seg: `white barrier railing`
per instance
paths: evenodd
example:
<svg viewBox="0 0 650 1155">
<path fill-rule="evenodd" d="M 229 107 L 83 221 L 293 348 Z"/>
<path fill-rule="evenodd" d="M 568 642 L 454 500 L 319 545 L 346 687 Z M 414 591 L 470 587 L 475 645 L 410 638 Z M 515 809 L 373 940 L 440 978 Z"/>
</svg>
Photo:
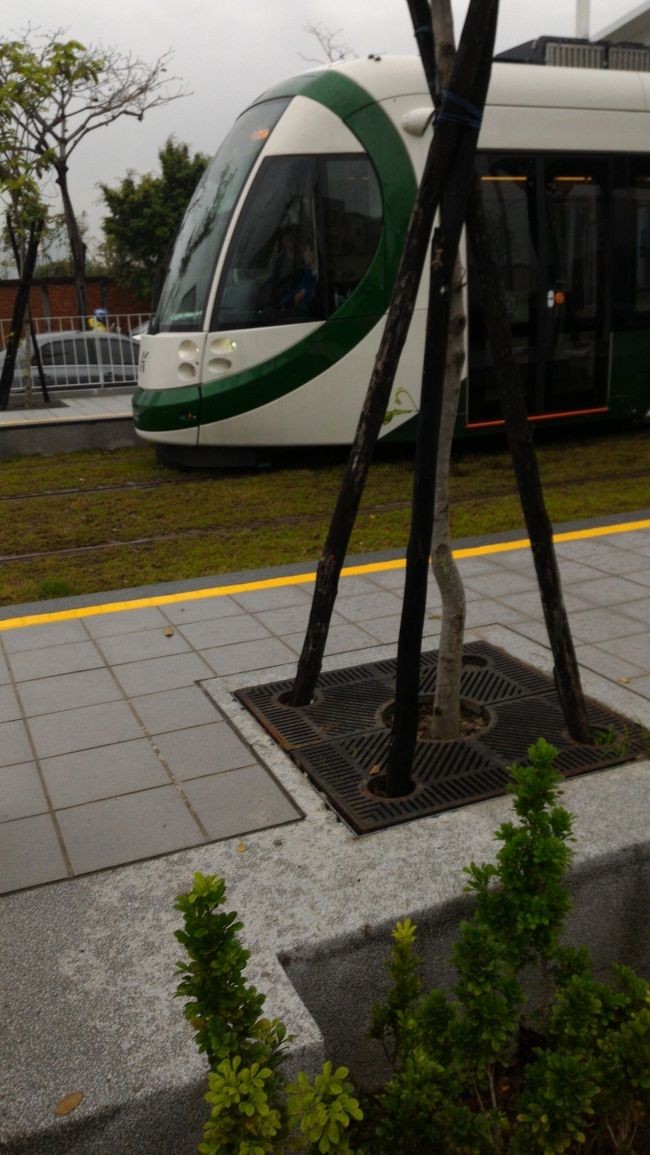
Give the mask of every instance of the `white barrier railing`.
<svg viewBox="0 0 650 1155">
<path fill-rule="evenodd" d="M 45 316 L 33 317 L 32 321 L 35 332 L 39 334 L 67 331 L 91 331 L 94 327 L 94 313 L 84 319 L 74 315 L 51 317 Z M 104 327 L 128 335 L 143 331 L 150 318 L 150 314 L 145 312 L 135 313 L 108 313 L 107 317 L 102 319 Z M 12 325 L 12 318 L 0 319 L 0 350 L 4 350 Z M 24 330 L 27 331 L 28 322 L 25 318 Z"/>
<path fill-rule="evenodd" d="M 28 402 L 34 390 L 58 391 L 84 388 L 93 390 L 123 385 L 131 385 L 136 381 L 139 352 L 139 336 L 147 329 L 149 314 L 142 313 L 128 314 L 120 313 L 82 319 L 78 317 L 37 317 L 25 322 L 10 393 L 24 395 Z M 11 319 L 0 319 L 0 371 L 4 363 L 6 342 L 11 331 Z"/>
</svg>

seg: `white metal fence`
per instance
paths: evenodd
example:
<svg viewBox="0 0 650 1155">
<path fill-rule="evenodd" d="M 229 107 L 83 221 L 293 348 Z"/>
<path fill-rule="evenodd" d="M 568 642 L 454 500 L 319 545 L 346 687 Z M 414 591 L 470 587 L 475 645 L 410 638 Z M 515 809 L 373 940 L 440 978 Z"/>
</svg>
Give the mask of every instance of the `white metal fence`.
<svg viewBox="0 0 650 1155">
<path fill-rule="evenodd" d="M 93 391 L 109 387 L 130 386 L 136 382 L 139 353 L 139 336 L 147 329 L 149 314 L 109 314 L 100 318 L 58 317 L 39 317 L 25 323 L 11 387 L 11 395 L 19 394 L 29 400 L 33 392 L 89 389 Z M 6 343 L 11 331 L 11 319 L 0 320 L 0 372 L 4 364 Z"/>
</svg>

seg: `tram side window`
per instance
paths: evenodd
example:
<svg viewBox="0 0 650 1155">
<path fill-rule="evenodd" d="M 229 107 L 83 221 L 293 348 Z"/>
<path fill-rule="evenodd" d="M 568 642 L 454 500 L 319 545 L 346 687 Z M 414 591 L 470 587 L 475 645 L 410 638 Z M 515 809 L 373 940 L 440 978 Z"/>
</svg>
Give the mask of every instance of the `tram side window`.
<svg viewBox="0 0 650 1155">
<path fill-rule="evenodd" d="M 317 162 L 315 157 L 268 158 L 262 166 L 241 216 L 227 259 L 211 325 L 212 330 L 246 328 L 319 319 L 324 316 L 323 288 L 321 262 L 322 254 L 318 239 L 316 198 Z"/>
<path fill-rule="evenodd" d="M 494 158 L 487 156 L 478 156 L 476 165 L 481 184 L 481 194 L 503 287 L 509 317 L 515 333 L 527 331 L 530 320 L 531 303 L 538 274 L 536 249 L 533 238 L 534 200 L 534 182 L 529 161 L 516 158 Z"/>
<path fill-rule="evenodd" d="M 624 161 L 618 158 L 613 166 L 612 194 L 613 218 L 613 314 L 615 328 L 625 328 L 631 325 L 647 325 L 650 309 L 650 163 L 646 157 L 632 156 Z"/>
<path fill-rule="evenodd" d="M 637 162 L 632 165 L 629 184 L 624 198 L 631 213 L 630 225 L 632 230 L 631 243 L 628 250 L 632 255 L 632 266 L 629 270 L 632 290 L 632 310 L 635 315 L 647 318 L 650 313 L 650 170 L 646 162 Z M 621 195 L 621 190 L 617 191 L 617 200 Z"/>
<path fill-rule="evenodd" d="M 635 294 L 635 304 L 636 312 L 650 313 L 650 187 L 642 190 L 644 194 L 642 204 L 637 201 L 636 226 L 636 241 Z"/>
<path fill-rule="evenodd" d="M 262 166 L 241 215 L 227 258 L 211 324 L 212 331 L 282 325 L 325 319 L 346 301 L 365 274 L 376 251 L 382 225 L 381 198 L 377 179 L 367 156 L 338 157 L 269 157 Z"/>
<path fill-rule="evenodd" d="M 328 281 L 328 310 L 333 313 L 348 298 L 364 276 L 376 251 L 382 227 L 382 203 L 377 177 L 367 156 L 327 158 L 324 162 L 323 197 L 323 213 Z"/>
<path fill-rule="evenodd" d="M 536 340 L 537 294 L 540 279 L 535 210 L 535 170 L 530 158 L 486 154 L 477 156 L 476 170 L 480 180 L 481 195 L 505 297 L 513 345 L 529 407 L 534 408 L 535 361 L 530 351 Z M 470 251 L 468 287 L 469 325 L 469 382 L 467 415 L 470 423 L 497 420 L 502 416 L 490 342 L 485 322 L 478 284 L 477 271 Z"/>
</svg>

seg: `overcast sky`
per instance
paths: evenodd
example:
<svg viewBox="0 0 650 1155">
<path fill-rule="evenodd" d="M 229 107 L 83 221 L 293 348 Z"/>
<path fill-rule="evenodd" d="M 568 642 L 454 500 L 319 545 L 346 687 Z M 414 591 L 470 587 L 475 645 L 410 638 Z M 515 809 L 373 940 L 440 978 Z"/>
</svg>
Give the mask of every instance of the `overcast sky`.
<svg viewBox="0 0 650 1155">
<path fill-rule="evenodd" d="M 28 24 L 44 31 L 63 30 L 67 36 L 93 46 L 110 46 L 152 63 L 170 48 L 173 52 L 173 71 L 192 94 L 146 115 L 141 124 L 126 117 L 110 128 L 98 130 L 80 145 L 71 165 L 71 192 L 76 209 L 87 213 L 92 235 L 100 238 L 103 209 L 97 182 L 117 184 L 130 168 L 137 173 L 157 172 L 157 151 L 169 135 L 211 155 L 242 108 L 272 84 L 305 68 L 305 58 L 318 56 L 318 44 L 304 29 L 309 23 L 334 32 L 360 56 L 370 53 L 412 53 L 415 49 L 406 0 L 242 0 L 108 0 L 80 5 L 79 0 L 2 0 L 3 35 L 18 38 Z M 501 0 L 497 49 L 502 49 L 541 35 L 575 35 L 575 0 Z M 596 33 L 639 5 L 639 0 L 591 0 L 591 33 Z M 453 0 L 457 35 L 469 0 Z"/>
</svg>

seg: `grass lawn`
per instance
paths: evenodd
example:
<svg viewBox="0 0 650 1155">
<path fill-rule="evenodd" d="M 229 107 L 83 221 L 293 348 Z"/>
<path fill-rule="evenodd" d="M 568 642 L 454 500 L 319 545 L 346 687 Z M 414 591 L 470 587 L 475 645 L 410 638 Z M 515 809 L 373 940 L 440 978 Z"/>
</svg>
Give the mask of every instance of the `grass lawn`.
<svg viewBox="0 0 650 1155">
<path fill-rule="evenodd" d="M 151 447 L 144 446 L 126 450 L 81 452 L 50 457 L 26 457 L 0 462 L 0 498 L 3 508 L 0 536 L 0 599 L 4 605 L 173 580 L 195 578 L 293 562 L 314 562 L 320 555 L 343 471 L 344 460 L 310 466 L 296 460 L 269 470 L 243 473 L 180 473 L 158 462 Z M 537 448 L 549 513 L 554 524 L 641 509 L 649 505 L 650 430 L 539 442 Z M 508 452 L 500 446 L 477 444 L 457 450 L 451 468 L 451 532 L 454 539 L 524 527 Z M 412 468 L 407 454 L 373 464 L 350 546 L 350 554 L 405 548 L 409 529 Z"/>
</svg>

